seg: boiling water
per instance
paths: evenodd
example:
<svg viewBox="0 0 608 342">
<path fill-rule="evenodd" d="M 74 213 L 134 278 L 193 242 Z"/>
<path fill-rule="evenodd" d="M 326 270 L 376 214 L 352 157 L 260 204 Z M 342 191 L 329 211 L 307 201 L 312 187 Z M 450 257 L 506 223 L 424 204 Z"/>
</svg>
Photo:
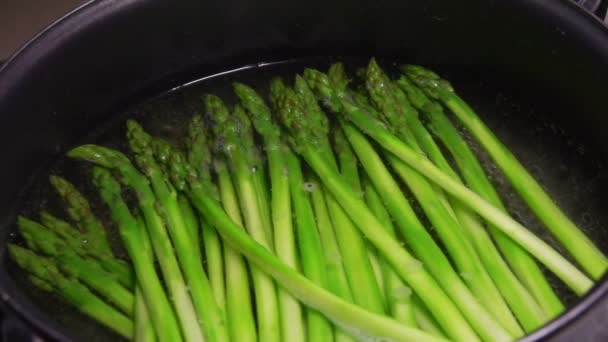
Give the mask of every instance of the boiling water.
<svg viewBox="0 0 608 342">
<path fill-rule="evenodd" d="M 608 193 L 608 176 L 603 159 L 598 158 L 592 145 L 559 123 L 556 110 L 567 110 L 542 106 L 549 102 L 517 90 L 486 75 L 480 75 L 460 68 L 439 68 L 454 84 L 457 90 L 478 112 L 481 117 L 506 146 L 515 154 L 572 220 L 588 233 L 606 253 L 608 246 L 608 212 L 602 208 Z M 179 145 L 185 131 L 184 123 L 194 114 L 204 114 L 202 95 L 211 93 L 220 96 L 228 103 L 234 103 L 236 99 L 231 90 L 231 83 L 237 80 L 255 87 L 261 94 L 266 95 L 268 82 L 272 77 L 282 76 L 290 83 L 295 72 L 301 72 L 307 66 L 315 66 L 325 70 L 329 62 L 325 61 L 303 61 L 253 66 L 204 78 L 164 93 L 143 103 L 137 103 L 120 113 L 116 113 L 105 128 L 92 133 L 86 140 L 127 152 L 124 124 L 125 118 L 136 118 L 150 134 L 163 137 Z M 10 263 L 9 268 L 31 298 L 53 317 L 68 328 L 79 339 L 93 341 L 117 338 L 87 319 L 83 320 L 75 311 L 63 303 L 32 287 L 19 270 Z M 514 191 L 498 169 L 466 133 L 462 130 L 482 161 L 485 168 L 513 216 L 544 239 L 563 252 Z M 126 257 L 115 230 L 90 181 L 90 164 L 60 158 L 48 172 L 59 174 L 76 184 L 91 201 L 95 211 L 107 224 L 111 241 L 119 256 Z M 49 186 L 46 177 L 41 177 L 37 183 L 29 189 L 29 199 L 24 203 L 22 212 L 35 219 L 39 210 L 46 209 L 61 217 L 65 217 L 58 199 Z M 546 273 L 560 295 L 570 305 L 577 301 L 571 292 L 551 275 Z M 348 63 L 352 73 L 356 67 L 365 65 L 365 60 L 353 60 Z M 390 68 L 394 68 L 395 63 L 383 63 Z M 14 241 L 19 242 L 19 237 L 15 234 Z"/>
</svg>

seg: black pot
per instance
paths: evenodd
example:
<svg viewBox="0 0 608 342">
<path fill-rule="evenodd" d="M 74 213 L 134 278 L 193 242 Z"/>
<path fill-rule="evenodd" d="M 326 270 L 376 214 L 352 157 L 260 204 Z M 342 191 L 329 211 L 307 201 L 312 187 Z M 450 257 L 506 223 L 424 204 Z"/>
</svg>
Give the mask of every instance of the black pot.
<svg viewBox="0 0 608 342">
<path fill-rule="evenodd" d="M 0 149 L 3 162 L 0 174 L 0 289 L 3 307 L 11 318 L 4 326 L 4 336 L 14 336 L 16 317 L 40 336 L 63 340 L 88 338 L 97 334 L 88 330 L 90 322 L 78 316 L 63 318 L 60 324 L 45 313 L 54 302 L 30 297 L 24 294 L 6 257 L 5 245 L 28 184 L 65 150 L 79 141 L 119 109 L 198 77 L 249 64 L 315 56 L 377 56 L 430 65 L 464 67 L 474 71 L 481 79 L 486 72 L 515 87 L 556 108 L 555 120 L 570 128 L 573 134 L 583 135 L 596 152 L 595 158 L 608 160 L 608 145 L 604 138 L 608 123 L 604 105 L 608 75 L 608 30 L 597 20 L 569 1 L 524 0 L 418 1 L 389 0 L 367 1 L 234 1 L 100 0 L 87 3 L 40 34 L 19 51 L 0 71 Z M 608 281 L 603 280 L 569 311 L 526 339 L 538 340 L 543 338 L 601 340 L 608 338 Z"/>
</svg>

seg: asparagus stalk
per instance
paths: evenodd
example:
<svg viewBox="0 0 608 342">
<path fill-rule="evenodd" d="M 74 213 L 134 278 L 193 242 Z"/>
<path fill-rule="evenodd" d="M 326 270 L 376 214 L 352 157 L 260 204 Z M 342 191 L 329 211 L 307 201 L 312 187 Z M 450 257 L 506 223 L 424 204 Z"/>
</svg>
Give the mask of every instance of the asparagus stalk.
<svg viewBox="0 0 608 342">
<path fill-rule="evenodd" d="M 380 312 L 386 312 L 386 301 L 382 288 L 383 283 L 379 270 L 379 264 L 372 245 L 371 246 L 363 240 L 354 224 L 349 220 L 348 222 L 354 231 L 361 237 L 360 241 L 361 252 L 365 251 L 367 255 L 360 255 L 363 266 L 367 260 L 369 264 L 369 268 L 362 267 L 361 270 L 366 270 L 368 274 L 360 274 L 359 281 L 366 281 L 368 301 L 374 303 L 368 306 Z M 363 198 L 363 194 L 359 175 L 357 158 L 351 149 L 347 140 L 342 130 L 338 128 L 334 130 L 334 147 L 339 163 L 341 173 L 350 185 L 353 191 Z M 362 287 L 362 283 L 358 282 L 357 288 Z M 351 246 L 353 249 L 358 247 Z M 365 275 L 365 277 L 360 276 Z"/>
<path fill-rule="evenodd" d="M 513 186 L 532 210 L 588 274 L 595 280 L 599 279 L 604 273 L 608 267 L 608 259 L 593 243 L 562 211 L 516 158 L 499 140 L 481 120 L 474 111 L 464 100 L 457 95 L 447 81 L 443 80 L 433 72 L 418 66 L 406 66 L 404 70 L 410 79 L 425 91 L 428 96 L 439 100 L 454 113 L 457 118 L 464 124 L 502 170 Z"/>
<path fill-rule="evenodd" d="M 247 110 L 256 131 L 262 136 L 267 157 L 271 188 L 271 205 L 274 246 L 277 257 L 286 264 L 295 269 L 299 268 L 292 218 L 292 207 L 289 186 L 289 175 L 285 155 L 287 148 L 280 140 L 280 130 L 272 120 L 270 109 L 259 95 L 250 87 L 241 83 L 234 83 L 233 88 L 240 101 L 241 105 Z M 283 289 L 278 289 L 278 298 L 281 317 L 281 334 L 286 341 L 297 342 L 304 341 L 306 337 L 305 333 L 301 305 Z M 328 272 L 328 282 L 332 285 L 332 280 Z"/>
<path fill-rule="evenodd" d="M 132 339 L 133 335 L 133 324 L 131 320 L 101 300 L 75 279 L 64 276 L 57 268 L 51 258 L 39 256 L 32 252 L 26 249 L 13 244 L 8 244 L 8 251 L 13 260 L 22 268 L 28 272 L 34 285 L 42 289 L 56 294 L 85 314 L 89 316 L 117 333 L 127 339 Z"/>
<path fill-rule="evenodd" d="M 150 318 L 146 301 L 139 284 L 137 284 L 135 288 L 135 292 L 134 325 L 134 336 L 133 340 L 136 342 L 152 342 L 156 341 L 156 335 L 153 324 L 150 324 Z"/>
<path fill-rule="evenodd" d="M 293 204 L 293 211 L 295 215 L 296 229 L 299 246 L 300 257 L 303 274 L 309 279 L 322 288 L 327 288 L 329 287 L 320 239 L 317 229 L 313 210 L 303 177 L 299 159 L 292 153 L 287 152 L 286 155 L 286 161 L 289 178 L 289 187 Z M 324 316 L 317 311 L 310 308 L 306 310 L 307 338 L 314 341 L 333 341 L 333 331 L 331 325 Z"/>
<path fill-rule="evenodd" d="M 499 252 L 477 216 L 457 201 L 452 201 L 456 214 L 463 226 L 469 229 L 469 234 L 486 268 L 526 331 L 531 331 L 543 324 L 547 317 L 553 317 L 563 311 L 563 306 L 551 288 L 540 270 L 532 258 L 514 242 L 493 226 L 490 226 L 490 232 L 515 271 L 520 275 L 520 279 L 513 273 Z M 449 151 L 455 151 L 454 156 L 462 169 L 468 170 L 462 173 L 470 180 L 469 184 L 478 184 L 471 188 L 500 209 L 506 212 L 503 205 L 471 151 L 444 114 L 440 106 L 430 101 L 426 95 L 406 78 L 402 76 L 396 84 L 407 93 L 413 105 L 420 109 L 428 118 L 433 128 L 443 140 Z M 429 157 L 439 168 L 458 182 L 463 183 L 461 178 L 448 162 L 430 134 L 416 115 L 409 115 L 408 124 L 415 133 L 423 148 Z M 533 286 L 525 287 L 526 282 Z"/>
<path fill-rule="evenodd" d="M 154 157 L 152 137 L 143 130 L 141 126 L 130 119 L 127 123 L 127 134 L 130 145 L 140 169 L 148 176 L 157 201 L 158 212 L 163 216 L 167 223 L 169 234 L 174 245 L 179 265 L 187 282 L 187 290 L 191 296 L 192 303 L 198 317 L 199 328 L 207 341 L 228 341 L 228 335 L 225 323 L 225 318 L 216 302 L 208 279 L 200 259 L 192 258 L 192 243 L 177 200 L 177 193 L 175 189 L 163 175 L 160 167 Z"/>
<path fill-rule="evenodd" d="M 325 153 L 319 151 L 327 146 L 319 142 L 325 139 L 321 129 L 316 128 L 317 122 L 307 119 L 308 112 L 303 111 L 297 96 L 291 89 L 285 87 L 282 96 L 278 96 L 279 112 L 282 121 L 289 130 L 293 147 L 306 161 L 349 214 L 357 226 L 392 265 L 401 278 L 411 286 L 423 299 L 443 325 L 451 338 L 458 340 L 474 341 L 479 340 L 469 325 L 449 298 L 441 289 L 419 261 L 412 257 L 390 234 L 386 232 L 382 225 L 353 191 L 348 184 L 329 163 Z M 503 340 L 509 339 L 509 336 L 503 336 Z"/>
<path fill-rule="evenodd" d="M 192 242 L 192 249 L 196 259 L 200 259 L 202 258 L 200 242 L 199 237 L 199 221 L 194 210 L 189 202 L 188 198 L 182 194 L 178 194 L 178 204 L 181 212 L 183 216 L 184 222 L 189 234 L 189 236 Z M 203 242 L 204 240 L 204 234 L 203 236 Z"/>
<path fill-rule="evenodd" d="M 142 285 L 138 284 L 136 278 L 135 291 L 135 341 L 148 342 L 152 342 L 156 341 L 157 334 L 154 325 L 150 323 L 151 316 L 148 307 L 155 304 L 146 301 L 146 295 L 142 289 Z M 149 260 L 154 260 L 154 256 L 148 235 L 142 235 L 143 251 L 148 254 Z M 140 230 L 143 231 L 146 225 L 142 216 L 138 213 L 135 219 Z M 175 316 L 172 317 L 175 321 Z"/>
<path fill-rule="evenodd" d="M 446 337 L 442 329 L 434 319 L 431 314 L 421 301 L 415 296 L 413 296 L 411 301 L 414 313 L 416 324 L 424 331 L 435 336 Z"/>
<path fill-rule="evenodd" d="M 216 231 L 209 222 L 206 222 L 203 217 L 199 217 L 202 228 L 202 235 L 205 247 L 205 253 L 210 282 L 214 293 L 216 302 L 223 313 L 226 314 L 226 288 L 224 270 L 224 260 L 223 245 Z M 191 118 L 188 127 L 188 133 L 186 141 L 188 162 L 199 175 L 203 179 L 211 185 L 211 176 L 210 172 L 211 164 L 211 155 L 207 143 L 207 138 L 203 129 L 201 116 L 196 115 Z M 215 197 L 219 200 L 219 194 L 214 190 Z M 180 190 L 185 190 L 181 186 Z"/>
<path fill-rule="evenodd" d="M 317 190 L 312 192 L 311 196 L 316 218 L 317 226 L 323 250 L 323 255 L 325 259 L 329 291 L 341 298 L 349 302 L 353 302 L 352 295 L 344 269 L 340 252 L 325 199 L 327 195 L 326 190 L 318 180 L 311 181 L 312 187 Z M 334 340 L 337 342 L 350 342 L 354 340 L 342 329 L 336 329 L 334 332 Z"/>
<path fill-rule="evenodd" d="M 340 252 L 343 258 L 343 264 L 355 303 L 371 311 L 378 313 L 385 313 L 384 304 L 367 251 L 367 247 L 363 238 L 338 201 L 332 196 L 327 196 L 327 203 L 334 230 L 339 243 Z M 318 143 L 326 145 L 322 149 L 326 160 L 338 171 L 336 159 L 332 152 L 327 135 L 329 128 L 328 120 L 316 102 L 314 95 L 302 77 L 296 75 L 294 89 L 299 101 L 311 120 L 319 130 L 318 135 Z M 276 78 L 271 84 L 272 97 L 280 98 L 286 89 L 285 85 Z M 350 179 L 354 184 L 356 176 L 351 175 Z"/>
<path fill-rule="evenodd" d="M 240 226 L 231 219 L 210 194 L 210 190 L 205 187 L 196 177 L 188 177 L 189 187 L 188 193 L 195 207 L 208 219 L 216 223 L 216 228 L 224 240 L 238 250 L 254 264 L 258 269 L 271 275 L 284 288 L 306 305 L 319 311 L 345 330 L 359 338 L 373 338 L 400 341 L 446 341 L 415 329 L 409 328 L 383 316 L 371 313 L 359 307 L 345 301 L 316 285 L 292 268 L 282 262 L 270 252 L 266 246 L 260 244 L 246 234 Z M 173 164 L 186 170 L 189 166 L 179 162 L 179 157 Z M 191 174 L 189 171 L 182 174 Z"/>
<path fill-rule="evenodd" d="M 388 308 L 392 317 L 399 322 L 405 325 L 415 327 L 417 326 L 414 314 L 414 305 L 411 300 L 412 294 L 411 290 L 399 277 L 392 268 L 389 262 L 384 258 L 380 258 L 381 265 Z M 364 185 L 365 200 L 368 206 L 375 216 L 382 224 L 385 229 L 392 237 L 396 236 L 394 227 L 390 216 L 385 207 L 380 197 L 369 180 Z"/>
<path fill-rule="evenodd" d="M 352 294 L 348 282 L 346 274 L 343 267 L 342 258 L 334 232 L 329 212 L 325 198 L 329 195 L 326 188 L 323 187 L 321 182 L 318 179 L 311 182 L 313 189 L 319 189 L 319 191 L 313 191 L 311 195 L 320 237 L 327 266 L 329 284 L 329 288 L 331 292 L 348 301 L 353 302 Z"/>
<path fill-rule="evenodd" d="M 96 166 L 93 170 L 93 182 L 98 189 L 101 198 L 109 208 L 112 218 L 117 224 L 122 241 L 130 257 L 134 267 L 138 283 L 141 287 L 152 322 L 155 327 L 158 338 L 162 340 L 181 341 L 180 326 L 155 268 L 150 239 L 143 225 L 134 218 L 122 197 L 120 184 L 113 178 L 108 170 Z M 72 155 L 85 153 L 81 150 L 74 150 L 69 153 Z M 113 151 L 108 150 L 108 158 Z M 88 153 L 96 149 L 92 148 Z M 188 335 L 184 331 L 184 336 Z"/>
<path fill-rule="evenodd" d="M 203 238 L 206 249 L 206 255 L 209 271 L 211 284 L 218 303 L 225 313 L 228 323 L 228 331 L 231 340 L 240 341 L 257 341 L 250 292 L 247 265 L 239 253 L 227 245 L 223 244 L 217 233 L 216 229 L 200 214 L 200 220 L 203 224 Z M 197 173 L 199 178 L 210 190 L 215 199 L 221 199 L 226 211 L 240 220 L 240 211 L 230 178 L 225 166 L 220 162 L 216 162 L 214 167 L 212 165 L 212 159 L 206 133 L 203 127 L 201 115 L 195 115 L 190 120 L 186 143 L 188 147 L 187 156 L 188 162 Z M 217 173 L 219 180 L 219 192 L 211 178 L 211 170 L 214 168 Z M 186 191 L 185 182 L 182 181 L 181 191 Z M 170 160 L 163 160 L 165 165 L 171 165 Z M 169 157 L 173 151 L 169 148 L 166 152 Z M 179 183 L 180 179 L 174 179 L 174 183 Z"/>
<path fill-rule="evenodd" d="M 227 315 L 228 319 L 231 340 L 235 341 L 254 342 L 258 340 L 257 336 L 250 292 L 247 264 L 241 255 L 233 247 L 228 244 L 224 244 L 224 248 L 226 264 Z M 238 202 L 238 198 L 226 165 L 220 161 L 215 161 L 215 169 L 218 176 L 218 184 L 221 202 L 225 211 L 232 221 L 236 223 L 239 227 L 244 227 L 241 216 L 241 211 Z"/>
<path fill-rule="evenodd" d="M 225 157 L 230 165 L 233 180 L 236 186 L 240 204 L 243 214 L 246 228 L 254 239 L 270 251 L 272 250 L 265 231 L 259 209 L 257 195 L 251 173 L 251 166 L 247 157 L 247 147 L 242 146 L 242 141 L 237 134 L 238 116 L 229 116 L 227 109 L 221 100 L 217 97 L 210 95 L 205 98 L 206 111 L 213 116 L 215 123 L 213 127 L 216 138 L 220 146 L 220 151 Z M 252 274 L 257 309 L 259 339 L 263 341 L 280 341 L 280 323 L 276 290 L 272 279 L 265 274 L 254 268 Z M 242 111 L 241 107 L 237 106 L 236 111 Z"/>
<path fill-rule="evenodd" d="M 268 188 L 265 169 L 262 158 L 259 151 L 254 142 L 252 126 L 251 122 L 245 111 L 242 107 L 238 107 L 232 112 L 238 123 L 238 130 L 247 154 L 249 163 L 251 166 L 251 177 L 256 194 L 259 213 L 262 221 L 264 230 L 266 234 L 266 238 L 272 250 L 274 250 L 274 243 L 273 238 L 274 236 L 269 204 L 270 202 L 268 192 Z"/>
<path fill-rule="evenodd" d="M 157 338 L 154 325 L 150 323 L 151 316 L 149 307 L 153 306 L 154 304 L 146 301 L 145 293 L 143 292 L 142 287 L 139 283 L 136 283 L 135 288 L 135 332 L 134 341 L 139 342 L 154 342 Z M 140 251 L 147 253 L 148 260 L 152 260 L 154 259 L 152 248 L 148 236 L 142 234 L 141 242 L 144 244 Z M 145 225 L 142 215 L 136 215 L 136 221 L 137 225 L 142 232 Z M 176 323 L 174 314 L 172 311 L 173 319 Z M 165 301 L 168 305 L 168 301 L 165 297 Z"/>
<path fill-rule="evenodd" d="M 156 257 L 160 265 L 167 288 L 181 326 L 185 339 L 191 341 L 197 341 L 202 339 L 202 333 L 189 295 L 175 256 L 173 248 L 163 220 L 157 210 L 157 200 L 145 176 L 136 169 L 125 155 L 117 151 L 95 145 L 82 145 L 68 152 L 68 156 L 72 158 L 86 160 L 98 165 L 112 169 L 119 173 L 124 184 L 133 189 L 138 199 L 139 208 L 144 218 Z M 136 249 L 129 253 L 132 259 Z M 125 243 L 126 248 L 130 248 L 129 244 Z M 113 218 L 118 221 L 120 216 Z M 112 209 L 109 202 L 105 202 Z M 133 247 L 138 246 L 134 243 Z"/>
<path fill-rule="evenodd" d="M 90 288 L 94 290 L 106 298 L 129 317 L 133 316 L 133 311 L 134 299 L 132 293 L 117 282 L 116 277 L 103 269 L 99 264 L 94 261 L 80 257 L 59 237 L 47 228 L 36 222 L 20 216 L 17 221 L 20 232 L 31 250 L 53 257 L 60 270 L 69 276 L 78 279 Z"/>
<path fill-rule="evenodd" d="M 343 107 L 342 115 L 348 118 L 360 129 L 376 141 L 385 149 L 441 187 L 448 193 L 475 211 L 486 220 L 498 227 L 506 234 L 535 256 L 579 295 L 584 293 L 592 287 L 593 282 L 562 256 L 516 221 L 465 187 L 453 180 L 423 156 L 414 151 L 388 130 L 383 123 L 367 115 L 352 99 L 345 91 L 337 91 L 332 87 L 327 78 L 319 72 L 308 70 L 307 73 L 311 81 L 315 81 L 315 87 L 326 102 L 335 101 Z"/>
</svg>

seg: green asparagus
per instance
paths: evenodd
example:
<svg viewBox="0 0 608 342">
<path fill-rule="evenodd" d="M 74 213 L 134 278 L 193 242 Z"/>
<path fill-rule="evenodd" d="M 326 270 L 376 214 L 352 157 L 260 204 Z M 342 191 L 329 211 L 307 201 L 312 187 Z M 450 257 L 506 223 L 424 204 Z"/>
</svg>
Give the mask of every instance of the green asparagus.
<svg viewBox="0 0 608 342">
<path fill-rule="evenodd" d="M 346 210 L 357 226 L 383 255 L 389 260 L 402 279 L 408 283 L 425 301 L 453 339 L 471 341 L 478 340 L 476 335 L 449 298 L 426 271 L 423 265 L 409 254 L 399 243 L 385 231 L 381 224 L 370 211 L 328 160 L 326 152 L 320 151 L 328 146 L 322 142 L 328 139 L 323 134 L 323 130 L 318 128 L 318 121 L 307 120 L 307 115 L 300 106 L 299 100 L 293 91 L 287 88 L 283 93 L 280 103 L 279 114 L 283 123 L 289 130 L 294 150 L 304 157 L 309 166 L 315 171 L 324 184 Z"/>
<path fill-rule="evenodd" d="M 234 183 L 236 186 L 240 205 L 243 215 L 246 228 L 253 238 L 270 251 L 273 251 L 267 237 L 267 232 L 264 228 L 262 218 L 259 210 L 257 193 L 252 178 L 252 166 L 249 161 L 248 154 L 248 147 L 243 145 L 238 135 L 238 116 L 229 116 L 228 110 L 220 99 L 215 96 L 209 95 L 205 98 L 206 112 L 213 116 L 214 124 L 213 129 L 220 152 L 229 164 Z M 258 333 L 260 341 L 280 341 L 280 325 L 277 294 L 275 285 L 271 278 L 258 270 L 252 269 L 253 285 L 257 302 Z M 237 106 L 236 111 L 243 111 L 241 107 Z"/>
<path fill-rule="evenodd" d="M 439 100 L 446 105 L 469 130 L 484 147 L 528 205 L 538 217 L 593 279 L 597 280 L 602 276 L 608 267 L 608 260 L 580 229 L 570 220 L 514 156 L 485 125 L 467 103 L 454 92 L 450 84 L 431 71 L 418 66 L 406 66 L 404 70 L 410 78 L 425 91 L 427 95 Z"/>
<path fill-rule="evenodd" d="M 529 331 L 536 328 L 545 321 L 534 318 L 539 316 L 536 308 L 538 304 L 546 312 L 546 316 L 553 317 L 563 311 L 563 306 L 533 259 L 523 250 L 494 226 L 490 226 L 490 232 L 507 260 L 519 278 L 515 276 L 494 245 L 478 218 L 457 201 L 452 201 L 457 215 L 463 226 L 468 227 L 470 236 L 485 265 L 501 292 L 524 327 Z M 432 130 L 439 136 L 455 158 L 471 188 L 497 207 L 506 212 L 501 201 L 472 152 L 445 116 L 440 106 L 432 102 L 404 76 L 396 82 L 408 95 L 412 102 L 428 119 Z M 412 115 L 409 119 L 409 125 L 415 128 L 422 146 L 426 146 L 425 151 L 431 160 L 455 180 L 463 183 L 460 177 L 448 162 L 430 134 L 416 116 Z M 529 292 L 522 285 L 527 284 Z"/>
<path fill-rule="evenodd" d="M 241 83 L 234 83 L 233 88 L 242 106 L 247 110 L 256 131 L 263 138 L 264 149 L 266 153 L 271 186 L 271 205 L 274 246 L 276 255 L 285 263 L 295 269 L 299 268 L 298 258 L 292 219 L 292 206 L 289 187 L 289 175 L 285 155 L 287 148 L 281 141 L 279 127 L 273 122 L 270 109 L 265 102 L 256 92 L 253 88 Z M 278 289 L 278 296 L 281 318 L 281 334 L 284 339 L 293 342 L 300 342 L 306 339 L 302 311 L 299 303 L 283 289 Z M 331 281 L 328 274 L 328 280 L 331 285 Z"/>
</svg>

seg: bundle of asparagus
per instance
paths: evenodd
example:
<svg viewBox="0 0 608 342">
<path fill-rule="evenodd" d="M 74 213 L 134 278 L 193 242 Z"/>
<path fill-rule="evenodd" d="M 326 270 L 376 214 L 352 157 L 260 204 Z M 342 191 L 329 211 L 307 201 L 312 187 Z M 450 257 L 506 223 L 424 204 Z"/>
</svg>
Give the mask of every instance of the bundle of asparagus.
<svg viewBox="0 0 608 342">
<path fill-rule="evenodd" d="M 373 58 L 351 83 L 341 63 L 332 65 L 327 74 L 311 68 L 296 76 L 293 88 L 277 78 L 270 81 L 268 102 L 252 88 L 239 82 L 233 85 L 238 102 L 231 110 L 218 96 L 208 95 L 204 98 L 204 114 L 191 117 L 183 150 L 163 139 L 149 135 L 135 120 L 126 122 L 130 155 L 98 145 L 82 145 L 68 152 L 69 157 L 94 163 L 92 179 L 118 228 L 130 263 L 114 258 L 104 228 L 76 187 L 57 175 L 50 178 L 65 204 L 71 224 L 44 212 L 39 223 L 20 216 L 18 224 L 28 249 L 10 244 L 10 254 L 40 288 L 51 291 L 126 338 L 144 341 L 347 341 L 363 339 L 395 341 L 507 341 L 526 335 L 565 310 L 536 262 L 540 262 L 578 295 L 584 294 L 608 267 L 607 259 L 563 213 L 511 153 L 499 141 L 445 80 L 420 66 L 404 66 L 398 79 L 390 79 Z M 511 217 L 474 153 L 449 118 L 448 109 L 486 150 L 527 204 L 577 262 L 582 271 Z M 134 194 L 138 207 L 127 206 L 125 191 Z M 415 213 L 408 194 L 418 203 L 423 213 Z M 424 222 L 431 222 L 435 235 Z"/>
</svg>

